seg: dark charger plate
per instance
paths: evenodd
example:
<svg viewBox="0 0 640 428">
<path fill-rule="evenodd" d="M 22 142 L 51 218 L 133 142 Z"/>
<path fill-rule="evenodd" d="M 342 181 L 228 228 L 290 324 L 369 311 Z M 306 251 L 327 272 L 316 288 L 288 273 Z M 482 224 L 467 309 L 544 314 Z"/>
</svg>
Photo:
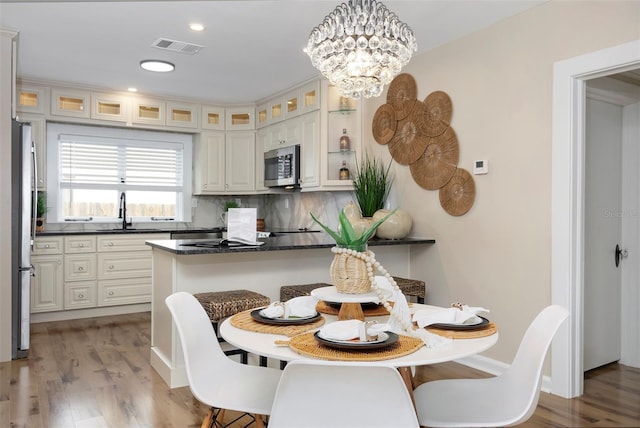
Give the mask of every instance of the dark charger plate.
<svg viewBox="0 0 640 428">
<path fill-rule="evenodd" d="M 365 351 L 384 348 L 397 342 L 399 338 L 397 334 L 389 331 L 385 332 L 388 336 L 386 340 L 378 342 L 335 341 L 323 338 L 318 335 L 319 331 L 315 331 L 314 338 L 323 345 L 337 349 L 353 351 L 354 350 L 361 350 Z"/>
<path fill-rule="evenodd" d="M 256 321 L 267 324 L 278 325 L 300 325 L 314 322 L 321 318 L 321 314 L 317 312 L 314 316 L 306 318 L 271 318 L 265 317 L 259 313 L 263 308 L 254 310 L 250 313 L 251 317 Z"/>
<path fill-rule="evenodd" d="M 479 323 L 470 325 L 460 324 L 448 324 L 444 323 L 440 324 L 432 324 L 426 327 L 431 327 L 440 329 L 451 330 L 464 331 L 480 329 L 485 328 L 489 324 L 489 320 L 483 317 L 479 317 L 482 321 Z"/>
</svg>

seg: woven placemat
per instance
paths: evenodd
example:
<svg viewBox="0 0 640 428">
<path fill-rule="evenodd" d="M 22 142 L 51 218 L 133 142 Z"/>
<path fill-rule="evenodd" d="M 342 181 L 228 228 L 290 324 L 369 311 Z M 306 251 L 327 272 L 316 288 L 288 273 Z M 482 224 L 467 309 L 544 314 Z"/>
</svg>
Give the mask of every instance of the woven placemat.
<svg viewBox="0 0 640 428">
<path fill-rule="evenodd" d="M 385 348 L 373 350 L 357 350 L 351 351 L 331 348 L 321 344 L 314 338 L 314 332 L 308 332 L 293 337 L 289 342 L 290 348 L 299 354 L 311 357 L 335 361 L 377 361 L 391 359 L 410 354 L 416 351 L 425 344 L 422 340 L 408 336 L 400 335 L 397 342 Z"/>
<path fill-rule="evenodd" d="M 366 306 L 363 307 L 363 312 L 365 316 L 382 316 L 389 315 L 389 313 L 383 305 L 376 305 L 375 307 L 371 306 L 370 307 Z M 338 315 L 340 308 L 336 306 L 330 305 L 323 301 L 319 301 L 316 306 L 316 310 L 321 313 L 332 315 Z"/>
<path fill-rule="evenodd" d="M 232 316 L 230 321 L 233 326 L 241 329 L 256 332 L 274 334 L 282 334 L 291 337 L 309 330 L 318 328 L 325 323 L 324 317 L 321 317 L 317 320 L 311 323 L 296 325 L 279 325 L 265 324 L 254 320 L 251 316 L 252 309 L 238 313 Z"/>
<path fill-rule="evenodd" d="M 426 330 L 437 335 L 454 339 L 464 339 L 477 338 L 489 336 L 495 334 L 497 331 L 497 327 L 495 323 L 491 322 L 485 327 L 480 329 L 463 331 L 451 330 L 440 329 L 431 327 L 426 327 Z"/>
</svg>

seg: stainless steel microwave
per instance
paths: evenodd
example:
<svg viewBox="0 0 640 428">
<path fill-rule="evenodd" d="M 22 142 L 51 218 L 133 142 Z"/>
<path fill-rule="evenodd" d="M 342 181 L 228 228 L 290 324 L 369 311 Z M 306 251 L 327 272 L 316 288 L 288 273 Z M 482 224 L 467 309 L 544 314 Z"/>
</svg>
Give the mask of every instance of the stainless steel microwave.
<svg viewBox="0 0 640 428">
<path fill-rule="evenodd" d="M 264 185 L 267 187 L 299 187 L 300 171 L 300 145 L 294 145 L 265 152 L 264 157 Z"/>
</svg>

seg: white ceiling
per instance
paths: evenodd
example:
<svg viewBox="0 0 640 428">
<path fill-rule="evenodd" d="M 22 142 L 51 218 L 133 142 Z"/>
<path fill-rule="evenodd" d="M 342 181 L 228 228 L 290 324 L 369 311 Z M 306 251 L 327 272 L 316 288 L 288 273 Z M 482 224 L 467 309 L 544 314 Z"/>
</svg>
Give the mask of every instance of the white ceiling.
<svg viewBox="0 0 640 428">
<path fill-rule="evenodd" d="M 223 1 L 79 1 L 75 2 L 0 0 L 0 28 L 19 31 L 18 78 L 51 81 L 123 91 L 132 85 L 144 94 L 201 100 L 226 104 L 252 103 L 319 75 L 302 50 L 312 29 L 339 4 L 341 0 Z M 418 1 L 385 0 L 384 4 L 414 29 L 420 53 L 486 27 L 498 21 L 540 4 L 546 0 L 520 0 Z M 164 51 L 150 46 L 159 37 L 205 46 L 200 52 L 193 55 Z M 176 70 L 171 73 L 153 73 L 140 69 L 139 62 L 144 59 L 163 59 L 176 64 Z M 193 22 L 203 23 L 207 29 L 199 34 L 188 29 L 188 25 Z"/>
</svg>

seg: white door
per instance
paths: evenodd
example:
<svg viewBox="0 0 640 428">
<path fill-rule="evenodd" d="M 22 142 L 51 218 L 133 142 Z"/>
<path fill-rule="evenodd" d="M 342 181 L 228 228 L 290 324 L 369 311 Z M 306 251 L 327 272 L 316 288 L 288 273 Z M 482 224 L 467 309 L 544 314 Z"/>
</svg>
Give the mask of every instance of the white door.
<svg viewBox="0 0 640 428">
<path fill-rule="evenodd" d="M 612 104 L 587 98 L 586 102 L 585 203 L 584 315 L 583 326 L 584 341 L 583 356 L 583 369 L 586 371 L 620 359 L 621 349 L 621 267 L 615 266 L 615 250 L 621 239 L 622 211 L 622 175 L 621 171 L 622 159 L 622 107 Z"/>
</svg>

